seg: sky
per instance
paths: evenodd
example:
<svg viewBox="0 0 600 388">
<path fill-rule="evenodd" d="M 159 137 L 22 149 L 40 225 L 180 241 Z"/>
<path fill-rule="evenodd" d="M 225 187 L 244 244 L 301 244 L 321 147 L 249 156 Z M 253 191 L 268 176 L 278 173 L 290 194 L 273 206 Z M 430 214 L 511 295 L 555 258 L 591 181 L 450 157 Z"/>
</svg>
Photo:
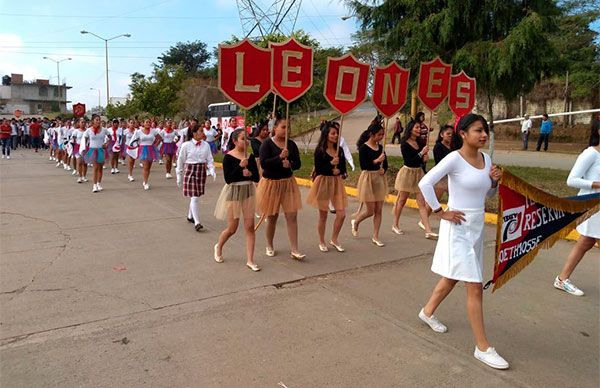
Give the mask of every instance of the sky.
<svg viewBox="0 0 600 388">
<path fill-rule="evenodd" d="M 80 30 L 87 30 L 107 39 L 122 34 L 131 34 L 131 38 L 121 37 L 109 42 L 109 75 L 110 97 L 125 97 L 129 92 L 130 75 L 135 72 L 149 75 L 159 56 L 178 42 L 201 40 L 206 43 L 210 51 L 221 42 L 228 39 L 233 35 L 244 36 L 236 0 L 101 0 L 94 1 L 34 0 L 24 1 L 0 0 L 0 77 L 6 74 L 21 73 L 26 80 L 50 79 L 51 84 L 56 84 L 57 76 L 56 64 L 43 56 L 57 60 L 72 58 L 59 64 L 61 81 L 72 87 L 67 96 L 72 103 L 82 102 L 89 108 L 98 106 L 98 89 L 103 107 L 106 103 L 105 58 L 104 41 L 89 34 L 81 35 Z M 302 0 L 295 27 L 307 32 L 325 47 L 351 45 L 351 35 L 358 28 L 355 17 L 344 21 L 340 17 L 350 14 L 341 0 Z M 264 9 L 273 1 L 253 0 Z"/>
</svg>

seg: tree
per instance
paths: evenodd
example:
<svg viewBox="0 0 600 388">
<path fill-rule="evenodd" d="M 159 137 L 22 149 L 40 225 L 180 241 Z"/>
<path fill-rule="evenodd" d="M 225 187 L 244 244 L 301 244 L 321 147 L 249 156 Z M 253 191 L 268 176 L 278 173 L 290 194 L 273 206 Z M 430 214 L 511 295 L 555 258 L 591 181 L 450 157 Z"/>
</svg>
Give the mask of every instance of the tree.
<svg viewBox="0 0 600 388">
<path fill-rule="evenodd" d="M 560 13 L 555 1 L 549 0 L 526 1 L 522 0 L 484 0 L 480 1 L 424 0 L 418 2 L 411 0 L 395 0 L 366 2 L 352 0 L 347 2 L 360 21 L 363 29 L 369 32 L 378 45 L 393 53 L 404 55 L 412 74 L 417 74 L 420 63 L 440 56 L 445 62 L 453 64 L 454 72 L 463 69 L 470 75 L 476 77 L 478 88 L 484 91 L 488 101 L 488 118 L 493 127 L 493 103 L 495 95 L 502 94 L 509 100 L 531 89 L 544 73 L 550 73 L 555 53 L 547 35 L 555 28 L 552 18 Z M 493 136 L 489 145 L 493 150 Z"/>
<path fill-rule="evenodd" d="M 204 70 L 211 56 L 205 43 L 199 40 L 192 42 L 178 42 L 175 46 L 171 46 L 168 51 L 162 54 L 158 59 L 160 64 L 157 67 L 161 69 L 166 68 L 180 66 L 186 74 L 198 74 L 203 70 Z"/>
<path fill-rule="evenodd" d="M 138 112 L 145 112 L 157 116 L 168 116 L 172 117 L 179 112 L 180 106 L 178 96 L 179 91 L 185 78 L 184 70 L 178 66 L 172 67 L 170 66 L 161 68 L 155 68 L 152 75 L 148 77 L 137 72 L 132 74 L 130 87 L 132 98 L 125 106 Z"/>
</svg>

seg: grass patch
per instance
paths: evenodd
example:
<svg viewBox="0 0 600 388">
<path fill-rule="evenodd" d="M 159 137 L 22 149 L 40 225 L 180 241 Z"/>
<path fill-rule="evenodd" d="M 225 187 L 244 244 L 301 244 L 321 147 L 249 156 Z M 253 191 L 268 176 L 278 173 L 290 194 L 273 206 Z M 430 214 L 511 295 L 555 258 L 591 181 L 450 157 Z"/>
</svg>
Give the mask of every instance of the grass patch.
<svg viewBox="0 0 600 388">
<path fill-rule="evenodd" d="M 502 166 L 513 174 L 526 181 L 532 185 L 554 195 L 561 197 L 566 197 L 576 195 L 578 190 L 567 186 L 566 181 L 569 171 L 546 168 L 515 166 Z M 390 188 L 390 193 L 397 193 L 393 188 L 396 175 L 403 164 L 403 157 L 395 156 L 389 156 L 388 159 L 389 168 L 387 173 L 388 185 Z M 309 179 L 313 168 L 313 153 L 301 153 L 301 168 L 294 173 L 296 177 Z M 352 171 L 348 166 L 348 177 L 345 185 L 355 187 L 360 173 L 360 169 L 358 163 L 358 154 L 354 153 L 353 156 L 356 166 L 356 170 Z M 491 212 L 496 212 L 498 205 L 498 199 L 496 195 L 495 197 L 486 199 L 486 211 Z M 215 156 L 215 161 L 222 162 L 222 155 L 220 154 Z M 433 168 L 434 162 L 430 160 L 427 165 L 428 170 Z M 447 202 L 447 196 L 445 195 L 441 202 Z"/>
</svg>

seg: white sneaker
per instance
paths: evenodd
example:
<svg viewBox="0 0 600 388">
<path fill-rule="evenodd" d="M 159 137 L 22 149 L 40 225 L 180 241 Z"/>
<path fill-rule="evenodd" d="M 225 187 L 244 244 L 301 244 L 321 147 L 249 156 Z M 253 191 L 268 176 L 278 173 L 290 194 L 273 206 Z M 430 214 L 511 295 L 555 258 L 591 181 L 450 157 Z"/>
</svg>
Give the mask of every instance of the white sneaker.
<svg viewBox="0 0 600 388">
<path fill-rule="evenodd" d="M 117 174 L 121 172 L 117 169 L 119 168 L 114 168 L 114 172 Z"/>
<path fill-rule="evenodd" d="M 49 159 L 49 161 L 53 161 L 53 157 L 49 157 L 48 161 Z"/>
<path fill-rule="evenodd" d="M 561 279 L 557 276 L 554 281 L 554 287 L 558 289 L 566 292 L 576 296 L 583 296 L 584 292 L 576 286 L 568 279 L 564 280 L 559 280 Z"/>
<path fill-rule="evenodd" d="M 71 175 L 75 176 L 76 174 L 77 176 L 77 170 L 76 169 L 72 169 L 73 171 Z"/>
<path fill-rule="evenodd" d="M 162 159 L 160 160 L 159 161 L 159 165 L 163 165 L 164 163 Z"/>
<path fill-rule="evenodd" d="M 351 233 L 353 237 L 358 237 L 358 230 L 356 228 L 356 220 L 352 219 L 351 222 Z"/>
<path fill-rule="evenodd" d="M 98 183 L 96 184 L 98 191 L 102 191 L 104 189 L 102 188 L 100 183 Z"/>
<path fill-rule="evenodd" d="M 141 163 L 139 164 L 140 168 L 143 168 L 143 163 Z"/>
<path fill-rule="evenodd" d="M 103 166 L 102 169 L 104 170 L 108 167 L 105 166 Z"/>
<path fill-rule="evenodd" d="M 56 167 L 60 167 L 61 163 L 62 162 L 58 162 L 57 164 L 56 162 Z"/>
<path fill-rule="evenodd" d="M 273 248 L 267 246 L 265 249 L 265 254 L 269 257 L 273 257 L 275 256 L 275 252 Z"/>
<path fill-rule="evenodd" d="M 493 347 L 489 347 L 485 352 L 479 350 L 476 345 L 474 353 L 474 357 L 484 363 L 493 368 L 498 369 L 508 369 L 509 365 L 507 361 L 498 354 Z"/>
<path fill-rule="evenodd" d="M 129 175 L 128 176 L 128 180 L 129 182 L 133 182 L 135 180 L 133 176 Z"/>
<path fill-rule="evenodd" d="M 95 193 L 99 191 L 96 184 L 94 184 L 92 190 L 93 193 Z"/>
<path fill-rule="evenodd" d="M 110 173 L 113 174 L 115 174 L 114 168 L 111 168 L 111 169 Z"/>
<path fill-rule="evenodd" d="M 120 160 L 120 164 L 124 166 L 125 166 L 125 162 L 122 160 Z"/>
<path fill-rule="evenodd" d="M 83 181 L 83 180 L 80 176 L 77 180 L 77 183 L 82 183 Z"/>
<path fill-rule="evenodd" d="M 8 155 L 7 154 L 6 159 L 10 159 L 10 155 Z"/>
<path fill-rule="evenodd" d="M 89 180 L 88 181 L 87 177 L 83 177 L 82 180 L 84 182 L 88 182 Z"/>
<path fill-rule="evenodd" d="M 443 333 L 447 332 L 447 327 L 443 324 L 433 315 L 432 314 L 429 318 L 424 312 L 422 308 L 418 315 L 419 318 L 428 325 L 429 325 L 432 330 L 439 333 Z"/>
<path fill-rule="evenodd" d="M 146 190 L 150 190 L 150 185 L 148 183 L 144 182 L 143 183 L 143 189 Z"/>
<path fill-rule="evenodd" d="M 172 177 L 172 175 L 170 173 L 166 173 L 165 175 L 166 179 L 171 179 Z"/>
<path fill-rule="evenodd" d="M 5 159 L 5 155 L 2 155 L 2 159 Z"/>
<path fill-rule="evenodd" d="M 424 224 L 423 225 L 422 221 L 419 221 L 418 223 L 418 227 L 422 229 L 422 230 L 426 230 Z"/>
</svg>

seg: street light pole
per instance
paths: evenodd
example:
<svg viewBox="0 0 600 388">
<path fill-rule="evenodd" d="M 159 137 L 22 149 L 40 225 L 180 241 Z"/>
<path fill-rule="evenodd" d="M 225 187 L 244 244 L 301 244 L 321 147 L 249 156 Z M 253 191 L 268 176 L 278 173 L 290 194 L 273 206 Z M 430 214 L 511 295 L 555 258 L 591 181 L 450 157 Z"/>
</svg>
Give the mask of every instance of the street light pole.
<svg viewBox="0 0 600 388">
<path fill-rule="evenodd" d="M 94 36 L 104 41 L 105 45 L 105 61 L 106 83 L 106 105 L 108 108 L 109 102 L 109 95 L 110 97 L 109 88 L 109 83 L 108 62 L 108 41 L 122 37 L 127 37 L 127 38 L 131 37 L 131 34 L 122 34 L 109 38 L 105 38 L 98 35 L 92 32 L 87 31 L 83 30 L 79 32 L 82 34 L 89 34 Z"/>
<path fill-rule="evenodd" d="M 57 82 L 59 94 L 59 110 L 60 108 L 60 101 L 62 97 L 61 87 L 60 76 L 59 64 L 64 61 L 71 60 L 73 59 L 69 57 L 58 60 L 45 56 L 44 55 L 43 59 L 46 59 L 56 63 L 57 71 Z"/>
<path fill-rule="evenodd" d="M 92 88 L 90 88 L 90 90 L 94 90 L 98 92 L 98 107 L 100 110 L 101 106 L 101 93 L 100 89 Z"/>
</svg>

